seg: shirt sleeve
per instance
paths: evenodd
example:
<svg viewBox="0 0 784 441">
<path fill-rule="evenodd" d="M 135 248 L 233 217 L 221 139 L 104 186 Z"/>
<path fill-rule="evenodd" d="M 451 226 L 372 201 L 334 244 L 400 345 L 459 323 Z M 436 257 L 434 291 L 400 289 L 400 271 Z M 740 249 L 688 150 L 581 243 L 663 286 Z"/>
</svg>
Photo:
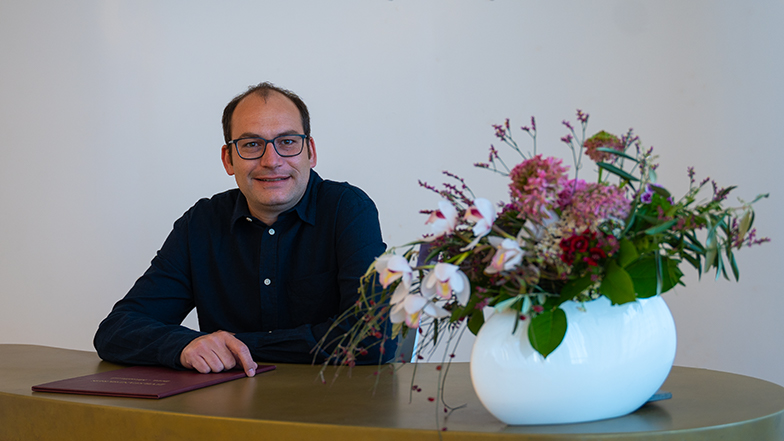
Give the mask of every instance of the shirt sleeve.
<svg viewBox="0 0 784 441">
<path fill-rule="evenodd" d="M 374 260 L 385 251 L 386 246 L 383 242 L 376 206 L 369 197 L 358 189 L 352 187 L 344 193 L 337 208 L 337 219 L 335 225 L 335 254 L 338 265 L 337 273 L 340 295 L 340 313 L 353 307 L 359 296 L 358 291 L 360 280 Z M 300 363 L 323 362 L 334 349 L 336 344 L 328 344 L 317 354 L 315 350 L 321 340 L 328 336 L 325 341 L 329 342 L 348 331 L 357 318 L 353 317 L 336 324 L 337 314 L 324 322 L 304 325 L 293 329 L 237 334 L 236 336 L 248 346 L 255 359 L 271 361 Z M 397 344 L 391 337 L 391 325 L 381 339 L 369 338 L 363 342 L 369 353 L 357 359 L 357 364 L 372 364 L 391 361 L 394 357 Z"/>
<path fill-rule="evenodd" d="M 187 249 L 188 223 L 187 214 L 179 219 L 149 268 L 136 282 L 127 295 L 115 305 L 109 315 L 101 322 L 94 338 L 94 345 L 100 357 L 106 361 L 129 364 L 160 365 L 182 369 L 179 359 L 180 353 L 188 343 L 204 333 L 179 325 L 194 307 L 191 291 Z"/>
</svg>

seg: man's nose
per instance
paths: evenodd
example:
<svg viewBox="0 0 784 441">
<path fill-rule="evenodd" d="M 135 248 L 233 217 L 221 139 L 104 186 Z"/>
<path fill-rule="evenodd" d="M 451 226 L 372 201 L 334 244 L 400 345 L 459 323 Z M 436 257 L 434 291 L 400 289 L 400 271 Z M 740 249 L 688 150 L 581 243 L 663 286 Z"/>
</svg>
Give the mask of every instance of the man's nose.
<svg viewBox="0 0 784 441">
<path fill-rule="evenodd" d="M 283 159 L 277 152 L 272 141 L 267 141 L 265 145 L 265 150 L 260 160 L 261 165 L 267 167 L 276 167 L 282 163 Z"/>
</svg>

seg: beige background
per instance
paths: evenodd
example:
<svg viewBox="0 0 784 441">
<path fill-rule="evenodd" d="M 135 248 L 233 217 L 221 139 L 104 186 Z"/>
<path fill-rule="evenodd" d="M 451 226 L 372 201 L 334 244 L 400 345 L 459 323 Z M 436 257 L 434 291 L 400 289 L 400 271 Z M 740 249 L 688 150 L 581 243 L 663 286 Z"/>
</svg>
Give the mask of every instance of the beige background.
<svg viewBox="0 0 784 441">
<path fill-rule="evenodd" d="M 0 7 L 0 343 L 30 343 L 88 350 L 97 324 L 146 267 L 177 218 L 198 199 L 235 186 L 220 165 L 220 115 L 225 102 L 250 85 L 267 79 L 299 93 L 311 107 L 321 175 L 330 179 L 346 180 L 365 189 L 377 201 L 387 244 L 401 244 L 426 231 L 420 209 L 436 207 L 437 198 L 417 185 L 418 178 L 437 184 L 445 168 L 465 177 L 478 196 L 504 199 L 504 179 L 470 167 L 483 159 L 494 136 L 490 125 L 511 117 L 514 126 L 526 125 L 531 114 L 539 118 L 540 152 L 568 157 L 568 150 L 557 140 L 566 133 L 560 123 L 579 108 L 591 113 L 591 129 L 621 133 L 631 127 L 661 155 L 660 182 L 679 194 L 687 188 L 686 167 L 694 164 L 700 177 L 710 176 L 723 185 L 738 184 L 736 195 L 748 199 L 765 190 L 772 198 L 758 205 L 757 225 L 774 243 L 739 254 L 742 278 L 739 284 L 687 277 L 688 287 L 666 294 L 680 332 L 677 364 L 724 370 L 762 378 L 784 385 L 780 241 L 782 140 L 780 127 L 784 108 L 784 3 L 780 1 L 513 1 L 507 0 L 205 1 L 77 1 L 5 0 Z M 460 360 L 470 352 L 470 339 L 461 342 Z"/>
</svg>

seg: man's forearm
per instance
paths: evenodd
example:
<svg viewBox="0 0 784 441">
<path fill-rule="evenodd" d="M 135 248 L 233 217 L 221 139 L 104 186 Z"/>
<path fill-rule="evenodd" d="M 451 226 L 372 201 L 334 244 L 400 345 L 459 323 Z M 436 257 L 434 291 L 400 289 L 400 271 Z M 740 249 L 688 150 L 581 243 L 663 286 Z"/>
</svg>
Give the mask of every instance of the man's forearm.
<svg viewBox="0 0 784 441">
<path fill-rule="evenodd" d="M 183 368 L 179 362 L 179 356 L 183 348 L 191 341 L 204 334 L 179 325 L 169 325 L 161 323 L 137 313 L 113 311 L 100 325 L 94 339 L 94 345 L 100 357 L 106 361 L 130 364 L 162 365 L 174 368 Z"/>
</svg>

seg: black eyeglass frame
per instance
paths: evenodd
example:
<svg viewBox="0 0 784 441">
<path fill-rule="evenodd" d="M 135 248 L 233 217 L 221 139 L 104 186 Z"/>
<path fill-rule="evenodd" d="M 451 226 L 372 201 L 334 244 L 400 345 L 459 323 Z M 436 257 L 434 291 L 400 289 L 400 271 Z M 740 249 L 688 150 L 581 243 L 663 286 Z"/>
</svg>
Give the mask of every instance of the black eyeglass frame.
<svg viewBox="0 0 784 441">
<path fill-rule="evenodd" d="M 282 157 L 294 157 L 301 154 L 305 147 L 305 141 L 310 138 L 308 135 L 300 134 L 286 134 L 284 135 L 280 135 L 270 140 L 260 137 L 247 137 L 235 139 L 228 142 L 229 144 L 233 144 L 238 155 L 241 159 L 250 160 L 260 159 L 266 153 L 267 145 L 271 143 L 276 153 Z M 281 154 L 277 149 L 275 142 L 277 139 L 286 137 L 298 137 L 302 139 L 301 148 L 299 152 L 295 154 L 288 154 L 290 155 Z M 244 157 L 240 152 L 238 142 L 249 139 L 257 139 L 263 141 L 264 145 L 260 155 L 255 157 Z"/>
</svg>

